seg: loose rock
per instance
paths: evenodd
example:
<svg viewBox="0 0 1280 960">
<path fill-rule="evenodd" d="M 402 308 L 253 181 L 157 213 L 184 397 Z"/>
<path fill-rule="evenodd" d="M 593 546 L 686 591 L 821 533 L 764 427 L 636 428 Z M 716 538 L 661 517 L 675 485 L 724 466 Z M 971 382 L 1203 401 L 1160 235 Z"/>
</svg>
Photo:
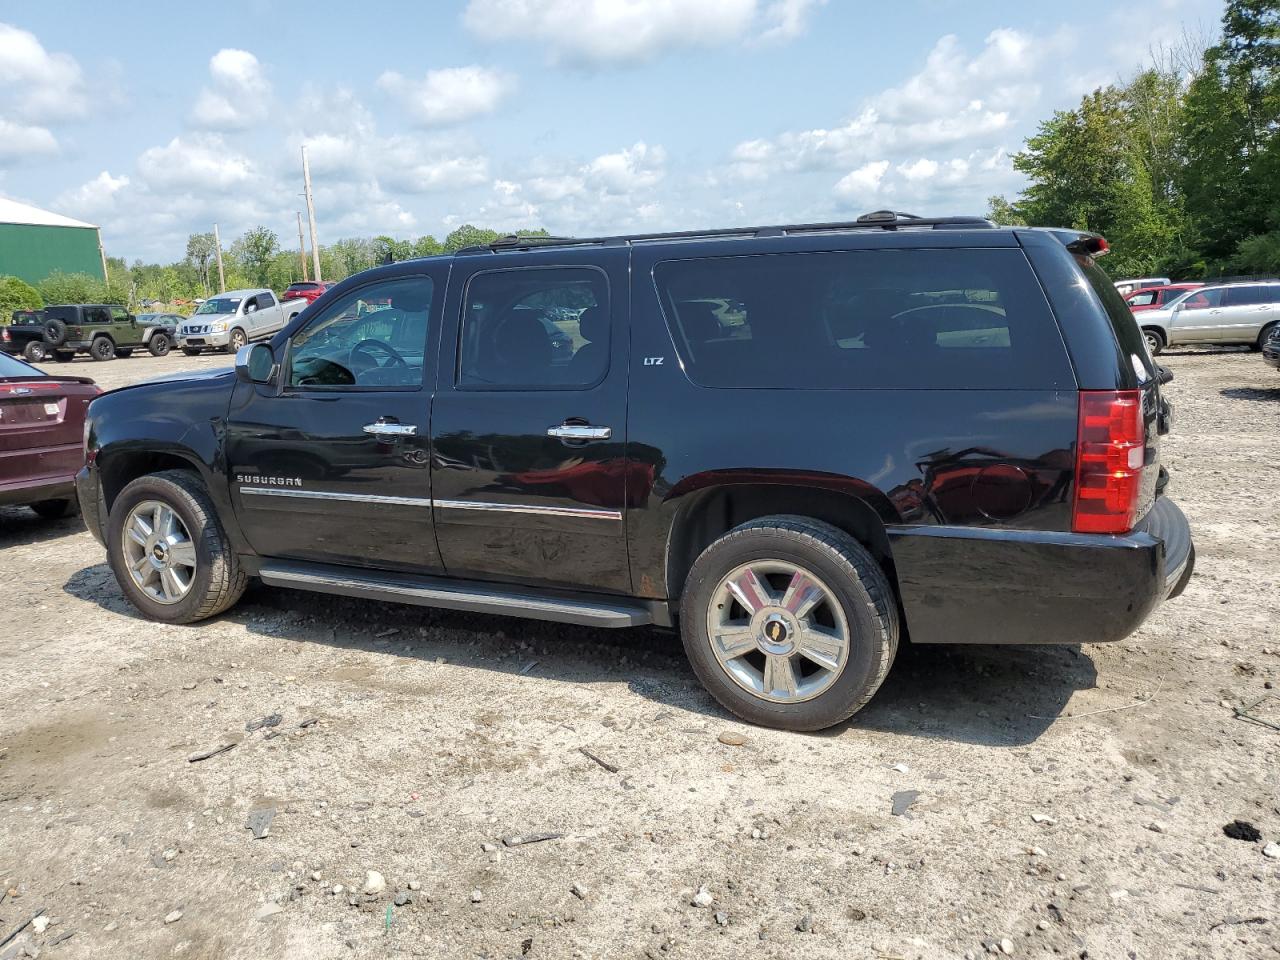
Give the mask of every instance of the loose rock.
<svg viewBox="0 0 1280 960">
<path fill-rule="evenodd" d="M 184 913 L 180 910 L 174 910 L 165 916 L 164 921 L 165 924 L 171 924 L 177 922 L 182 919 Z"/>
<path fill-rule="evenodd" d="M 367 895 L 375 895 L 383 892 L 386 887 L 386 880 L 380 872 L 373 870 L 369 870 L 366 875 L 366 879 L 361 892 Z"/>
<path fill-rule="evenodd" d="M 693 906 L 701 908 L 709 907 L 714 902 L 714 898 L 705 885 L 699 887 L 698 891 L 691 900 Z"/>
<path fill-rule="evenodd" d="M 277 903 L 273 902 L 268 902 L 259 908 L 256 914 L 257 921 L 265 921 L 271 917 L 284 911 L 284 908 Z"/>
</svg>

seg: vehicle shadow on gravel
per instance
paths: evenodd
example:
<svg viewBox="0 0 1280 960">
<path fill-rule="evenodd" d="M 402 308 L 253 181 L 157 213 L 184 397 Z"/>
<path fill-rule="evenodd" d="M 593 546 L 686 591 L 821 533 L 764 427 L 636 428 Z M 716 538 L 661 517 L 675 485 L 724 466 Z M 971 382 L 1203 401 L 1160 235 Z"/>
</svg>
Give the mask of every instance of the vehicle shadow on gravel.
<svg viewBox="0 0 1280 960">
<path fill-rule="evenodd" d="M 1227 398 L 1260 402 L 1280 402 L 1280 387 L 1270 388 L 1230 387 L 1219 390 L 1220 395 Z"/>
<path fill-rule="evenodd" d="M 340 651 L 356 651 L 429 661 L 444 658 L 453 666 L 517 675 L 528 683 L 527 697 L 537 697 L 539 680 L 576 683 L 625 682 L 630 691 L 661 706 L 724 721 L 734 719 L 700 686 L 685 657 L 678 633 L 654 628 L 612 630 L 330 596 L 254 585 L 237 606 L 217 620 L 234 623 L 263 638 L 322 644 Z M 852 719 L 817 736 L 855 735 L 861 729 L 928 739 L 1007 747 L 1024 745 L 1037 739 L 1061 712 L 1075 691 L 1095 686 L 1094 662 L 1077 647 L 1029 646 L 916 646 L 902 645 L 890 674 L 872 702 Z M 143 618 L 124 599 L 107 564 L 100 563 L 74 573 L 63 587 L 69 595 L 140 622 Z M 397 683 L 369 669 L 366 680 L 384 689 Z M 339 673 L 335 657 L 335 676 L 358 683 L 360 678 Z"/>
<path fill-rule="evenodd" d="M 43 519 L 25 506 L 0 507 L 0 550 L 16 546 L 43 543 L 82 533 L 85 529 L 82 518 L 78 515 L 57 520 Z"/>
</svg>

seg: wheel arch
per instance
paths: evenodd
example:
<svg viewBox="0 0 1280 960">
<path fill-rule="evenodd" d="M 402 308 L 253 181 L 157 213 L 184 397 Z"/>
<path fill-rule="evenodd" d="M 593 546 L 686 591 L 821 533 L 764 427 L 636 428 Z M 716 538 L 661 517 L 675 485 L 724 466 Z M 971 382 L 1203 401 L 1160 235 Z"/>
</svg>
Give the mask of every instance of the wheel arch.
<svg viewBox="0 0 1280 960">
<path fill-rule="evenodd" d="M 681 497 L 669 528 L 666 556 L 666 580 L 667 596 L 672 605 L 678 602 L 693 563 L 706 547 L 728 531 L 746 522 L 770 515 L 802 516 L 826 522 L 850 535 L 871 553 L 889 580 L 896 595 L 898 591 L 897 573 L 886 528 L 884 511 L 891 509 L 886 499 L 871 488 L 861 491 L 834 488 L 800 480 L 782 480 L 778 482 L 730 482 L 706 485 Z"/>
<path fill-rule="evenodd" d="M 185 470 L 197 476 L 207 486 L 206 478 L 196 457 L 178 449 L 104 451 L 99 453 L 96 462 L 100 477 L 104 502 L 108 512 L 119 495 L 128 484 L 139 477 L 172 469 Z"/>
</svg>

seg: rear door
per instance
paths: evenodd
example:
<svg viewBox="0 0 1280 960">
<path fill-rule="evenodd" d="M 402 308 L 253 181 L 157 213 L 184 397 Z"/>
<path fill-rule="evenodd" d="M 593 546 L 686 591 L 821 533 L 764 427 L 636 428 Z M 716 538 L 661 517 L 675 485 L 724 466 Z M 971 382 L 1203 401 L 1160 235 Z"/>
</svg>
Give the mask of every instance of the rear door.
<svg viewBox="0 0 1280 960">
<path fill-rule="evenodd" d="M 1227 289 L 1224 334 L 1224 342 L 1251 343 L 1256 341 L 1262 328 L 1276 318 L 1276 301 L 1280 286 L 1262 285 L 1235 286 Z"/>
<path fill-rule="evenodd" d="M 432 479 L 437 535 L 443 562 L 451 575 L 485 580 L 547 584 L 630 592 L 624 521 L 628 490 L 626 448 L 628 249 L 568 250 L 457 257 L 447 305 L 440 380 L 432 415 L 434 454 Z"/>
<path fill-rule="evenodd" d="M 257 322 L 252 337 L 265 337 L 278 331 L 284 327 L 282 309 L 271 292 L 263 292 L 257 296 L 258 308 L 256 315 Z"/>
</svg>

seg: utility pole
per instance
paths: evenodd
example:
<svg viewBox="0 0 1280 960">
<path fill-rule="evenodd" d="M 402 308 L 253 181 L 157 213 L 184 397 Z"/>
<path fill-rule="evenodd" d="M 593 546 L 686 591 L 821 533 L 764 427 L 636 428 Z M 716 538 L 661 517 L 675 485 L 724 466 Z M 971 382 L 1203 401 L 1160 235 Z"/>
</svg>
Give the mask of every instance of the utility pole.
<svg viewBox="0 0 1280 960">
<path fill-rule="evenodd" d="M 213 231 L 215 239 L 215 248 L 218 271 L 219 283 L 219 292 L 225 291 L 225 278 L 220 238 L 218 225 L 215 222 Z"/>
<path fill-rule="evenodd" d="M 316 224 L 306 144 L 301 147 L 302 155 L 305 199 L 308 215 L 314 278 L 317 282 L 322 279 L 316 231 Z"/>
<path fill-rule="evenodd" d="M 297 225 L 299 244 L 299 253 L 301 269 L 302 273 L 301 276 L 304 281 L 309 279 L 307 274 L 306 253 L 303 236 L 302 219 L 301 212 L 297 212 Z"/>
</svg>

